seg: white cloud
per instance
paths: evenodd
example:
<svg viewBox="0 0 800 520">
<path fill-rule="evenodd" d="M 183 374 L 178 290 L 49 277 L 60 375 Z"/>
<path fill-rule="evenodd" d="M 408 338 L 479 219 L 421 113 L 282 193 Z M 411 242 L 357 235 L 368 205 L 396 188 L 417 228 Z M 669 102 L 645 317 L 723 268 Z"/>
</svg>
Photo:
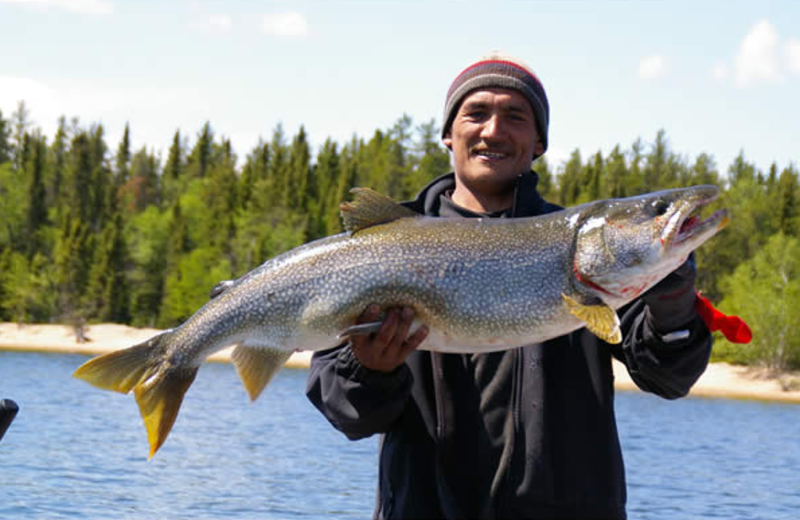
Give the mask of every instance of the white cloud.
<svg viewBox="0 0 800 520">
<path fill-rule="evenodd" d="M 658 55 L 654 55 L 641 58 L 639 65 L 639 76 L 641 79 L 650 80 L 664 77 L 669 71 L 669 64 L 667 59 Z"/>
<path fill-rule="evenodd" d="M 785 55 L 787 67 L 793 74 L 800 74 L 800 40 L 790 39 L 785 46 Z"/>
<path fill-rule="evenodd" d="M 296 12 L 283 12 L 285 13 L 266 14 L 263 18 L 263 29 L 265 33 L 280 36 L 305 36 L 308 32 L 308 26 L 307 21 L 304 15 Z"/>
<path fill-rule="evenodd" d="M 712 70 L 712 74 L 715 80 L 722 81 L 727 80 L 730 74 L 729 70 L 727 65 L 723 63 L 717 63 Z"/>
<path fill-rule="evenodd" d="M 779 38 L 776 29 L 766 20 L 761 20 L 753 26 L 744 38 L 741 44 L 735 61 L 736 79 L 736 84 L 741 87 L 746 87 L 759 82 L 775 82 L 781 79 L 777 50 Z"/>
<path fill-rule="evenodd" d="M 48 11 L 52 8 L 81 14 L 102 15 L 111 14 L 113 11 L 113 5 L 111 0 L 0 0 L 0 3 L 8 3 L 25 5 L 41 11 Z"/>
</svg>

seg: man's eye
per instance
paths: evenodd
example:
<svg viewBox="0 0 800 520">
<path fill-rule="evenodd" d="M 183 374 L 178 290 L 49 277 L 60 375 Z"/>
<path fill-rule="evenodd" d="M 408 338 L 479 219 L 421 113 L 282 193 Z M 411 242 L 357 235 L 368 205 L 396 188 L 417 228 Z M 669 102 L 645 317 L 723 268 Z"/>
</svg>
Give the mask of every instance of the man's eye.
<svg viewBox="0 0 800 520">
<path fill-rule="evenodd" d="M 485 111 L 478 110 L 474 110 L 466 113 L 466 117 L 473 119 L 479 119 L 484 118 L 486 114 Z"/>
</svg>

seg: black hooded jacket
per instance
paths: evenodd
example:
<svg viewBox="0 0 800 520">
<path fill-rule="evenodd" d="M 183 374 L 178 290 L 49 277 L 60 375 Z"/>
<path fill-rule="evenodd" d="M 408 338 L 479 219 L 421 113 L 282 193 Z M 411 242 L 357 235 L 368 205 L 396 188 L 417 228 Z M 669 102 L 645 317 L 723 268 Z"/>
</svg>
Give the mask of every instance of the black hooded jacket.
<svg viewBox="0 0 800 520">
<path fill-rule="evenodd" d="M 378 492 L 374 518 L 625 518 L 626 493 L 625 474 L 615 420 L 612 356 L 625 363 L 634 381 L 643 389 L 670 399 L 684 396 L 708 365 L 712 336 L 693 309 L 686 309 L 682 328 L 689 331 L 688 337 L 666 343 L 655 329 L 643 297 L 619 310 L 624 339 L 621 345 L 609 345 L 584 329 L 541 343 L 489 354 L 443 354 L 415 350 L 403 365 L 388 375 L 362 367 L 347 345 L 314 354 L 306 388 L 309 399 L 335 427 L 354 440 L 381 433 Z M 543 200 L 536 189 L 536 174 L 519 175 L 514 208 L 494 215 L 477 215 L 453 204 L 449 197 L 455 185 L 453 173 L 434 180 L 407 206 L 424 215 L 475 217 L 522 217 L 540 215 L 561 209 Z"/>
</svg>

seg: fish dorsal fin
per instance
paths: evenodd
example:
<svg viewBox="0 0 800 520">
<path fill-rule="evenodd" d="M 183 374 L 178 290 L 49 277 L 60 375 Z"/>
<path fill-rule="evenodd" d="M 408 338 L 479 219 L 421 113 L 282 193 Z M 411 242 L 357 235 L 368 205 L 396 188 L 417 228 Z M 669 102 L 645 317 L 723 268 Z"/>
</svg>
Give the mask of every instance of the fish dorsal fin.
<svg viewBox="0 0 800 520">
<path fill-rule="evenodd" d="M 368 188 L 352 188 L 349 193 L 354 194 L 354 200 L 350 202 L 346 201 L 340 204 L 340 211 L 345 231 L 356 232 L 371 226 L 387 223 L 402 218 L 421 216 L 410 209 L 405 207 L 388 197 Z"/>
<path fill-rule="evenodd" d="M 569 309 L 572 314 L 586 323 L 587 329 L 604 341 L 613 344 L 618 344 L 622 342 L 622 337 L 619 318 L 615 310 L 601 301 L 597 304 L 582 304 L 562 293 L 562 295 Z"/>
<path fill-rule="evenodd" d="M 263 390 L 279 370 L 283 368 L 291 353 L 280 350 L 239 345 L 232 352 L 231 359 L 242 382 L 251 400 L 255 401 Z"/>
</svg>

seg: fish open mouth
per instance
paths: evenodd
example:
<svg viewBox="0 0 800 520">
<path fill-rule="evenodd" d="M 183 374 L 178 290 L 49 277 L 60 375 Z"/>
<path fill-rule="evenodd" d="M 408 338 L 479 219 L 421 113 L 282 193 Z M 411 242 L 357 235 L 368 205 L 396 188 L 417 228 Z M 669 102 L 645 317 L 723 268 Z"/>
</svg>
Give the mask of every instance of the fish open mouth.
<svg viewBox="0 0 800 520">
<path fill-rule="evenodd" d="M 728 212 L 724 209 L 718 210 L 709 216 L 704 218 L 702 214 L 704 208 L 716 199 L 716 197 L 710 197 L 693 203 L 693 207 L 688 212 L 676 211 L 662 234 L 664 244 L 673 247 L 683 244 L 696 237 L 704 236 L 709 233 L 714 234 L 728 224 Z"/>
</svg>

